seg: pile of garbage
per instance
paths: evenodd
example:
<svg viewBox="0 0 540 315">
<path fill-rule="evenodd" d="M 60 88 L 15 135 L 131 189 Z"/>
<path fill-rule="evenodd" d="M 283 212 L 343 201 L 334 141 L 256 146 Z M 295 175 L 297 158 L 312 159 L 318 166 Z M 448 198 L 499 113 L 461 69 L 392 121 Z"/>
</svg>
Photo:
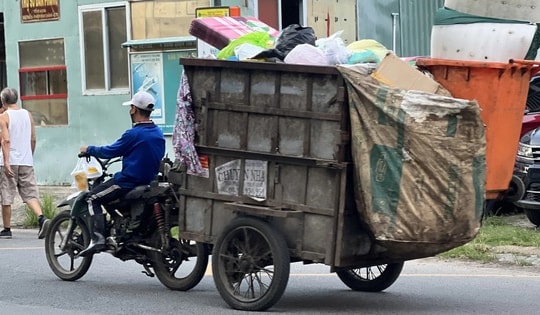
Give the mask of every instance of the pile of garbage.
<svg viewBox="0 0 540 315">
<path fill-rule="evenodd" d="M 208 58 L 213 58 L 227 60 L 238 60 L 242 61 L 249 60 L 269 62 L 282 62 L 292 64 L 321 65 L 355 64 L 360 63 L 380 63 L 390 51 L 377 41 L 370 39 L 363 39 L 346 45 L 341 37 L 343 29 L 326 38 L 317 38 L 312 27 L 303 26 L 296 24 L 291 24 L 279 32 L 255 18 L 249 17 L 210 17 L 194 19 L 190 27 L 190 34 L 214 46 L 218 52 L 213 56 L 204 56 Z"/>
</svg>

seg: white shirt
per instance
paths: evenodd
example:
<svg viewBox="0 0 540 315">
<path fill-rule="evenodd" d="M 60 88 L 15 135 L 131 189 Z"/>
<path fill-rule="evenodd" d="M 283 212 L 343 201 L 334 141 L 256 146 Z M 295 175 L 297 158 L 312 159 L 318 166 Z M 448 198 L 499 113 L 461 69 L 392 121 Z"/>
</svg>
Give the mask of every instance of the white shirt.
<svg viewBox="0 0 540 315">
<path fill-rule="evenodd" d="M 9 109 L 5 111 L 9 117 L 9 126 L 8 128 L 10 136 L 10 154 L 9 161 L 11 165 L 16 165 L 33 166 L 33 156 L 31 148 L 31 134 L 32 128 L 28 110 L 22 109 L 17 109 L 15 110 Z M 3 156 L 0 161 L 0 165 L 4 165 Z"/>
</svg>

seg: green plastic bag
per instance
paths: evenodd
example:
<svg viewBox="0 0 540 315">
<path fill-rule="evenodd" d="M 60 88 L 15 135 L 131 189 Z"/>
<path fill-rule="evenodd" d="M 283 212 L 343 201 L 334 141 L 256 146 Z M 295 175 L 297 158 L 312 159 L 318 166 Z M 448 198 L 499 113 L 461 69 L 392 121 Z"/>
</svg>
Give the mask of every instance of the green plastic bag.
<svg viewBox="0 0 540 315">
<path fill-rule="evenodd" d="M 257 31 L 259 32 L 254 32 L 243 35 L 233 40 L 225 47 L 218 53 L 217 58 L 220 59 L 227 59 L 236 55 L 234 51 L 236 47 L 242 44 L 246 43 L 261 47 L 266 49 L 272 46 L 273 41 L 269 34 L 265 32 L 261 32 Z"/>
</svg>

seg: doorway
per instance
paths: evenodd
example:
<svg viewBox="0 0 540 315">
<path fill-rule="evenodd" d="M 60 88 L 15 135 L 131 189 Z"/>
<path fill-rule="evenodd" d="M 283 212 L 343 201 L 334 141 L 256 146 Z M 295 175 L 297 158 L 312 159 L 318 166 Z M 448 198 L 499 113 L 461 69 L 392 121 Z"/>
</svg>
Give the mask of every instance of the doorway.
<svg viewBox="0 0 540 315">
<path fill-rule="evenodd" d="M 303 25 L 303 0 L 281 0 L 281 28 L 283 29 L 292 24 Z"/>
</svg>

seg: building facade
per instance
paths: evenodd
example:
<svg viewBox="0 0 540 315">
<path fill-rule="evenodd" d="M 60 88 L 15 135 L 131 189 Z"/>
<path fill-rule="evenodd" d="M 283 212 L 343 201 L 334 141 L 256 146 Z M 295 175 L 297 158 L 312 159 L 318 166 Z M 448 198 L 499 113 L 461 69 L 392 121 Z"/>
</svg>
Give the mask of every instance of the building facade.
<svg viewBox="0 0 540 315">
<path fill-rule="evenodd" d="M 375 39 L 402 56 L 429 55 L 429 38 L 434 11 L 443 4 L 441 0 L 379 0 L 375 1 L 357 0 L 163 0 L 148 1 L 142 0 L 119 1 L 109 0 L 26 0 L 12 1 L 2 0 L 0 4 L 0 12 L 11 12 L 1 15 L 4 24 L 0 39 L 0 84 L 18 89 L 20 93 L 20 104 L 31 112 L 37 125 L 37 143 L 35 155 L 35 167 L 39 185 L 67 185 L 71 183 L 71 174 L 81 145 L 104 145 L 112 142 L 131 126 L 127 107 L 120 106 L 137 90 L 144 89 L 155 93 L 158 109 L 152 117 L 161 126 L 167 137 L 167 154 L 173 158 L 171 135 L 181 67 L 178 62 L 179 57 L 193 56 L 196 52 L 195 39 L 189 35 L 189 26 L 197 8 L 212 6 L 239 6 L 243 15 L 254 16 L 278 29 L 293 23 L 312 26 L 318 37 L 325 37 L 343 29 L 343 37 L 346 43 L 365 38 Z"/>
</svg>

